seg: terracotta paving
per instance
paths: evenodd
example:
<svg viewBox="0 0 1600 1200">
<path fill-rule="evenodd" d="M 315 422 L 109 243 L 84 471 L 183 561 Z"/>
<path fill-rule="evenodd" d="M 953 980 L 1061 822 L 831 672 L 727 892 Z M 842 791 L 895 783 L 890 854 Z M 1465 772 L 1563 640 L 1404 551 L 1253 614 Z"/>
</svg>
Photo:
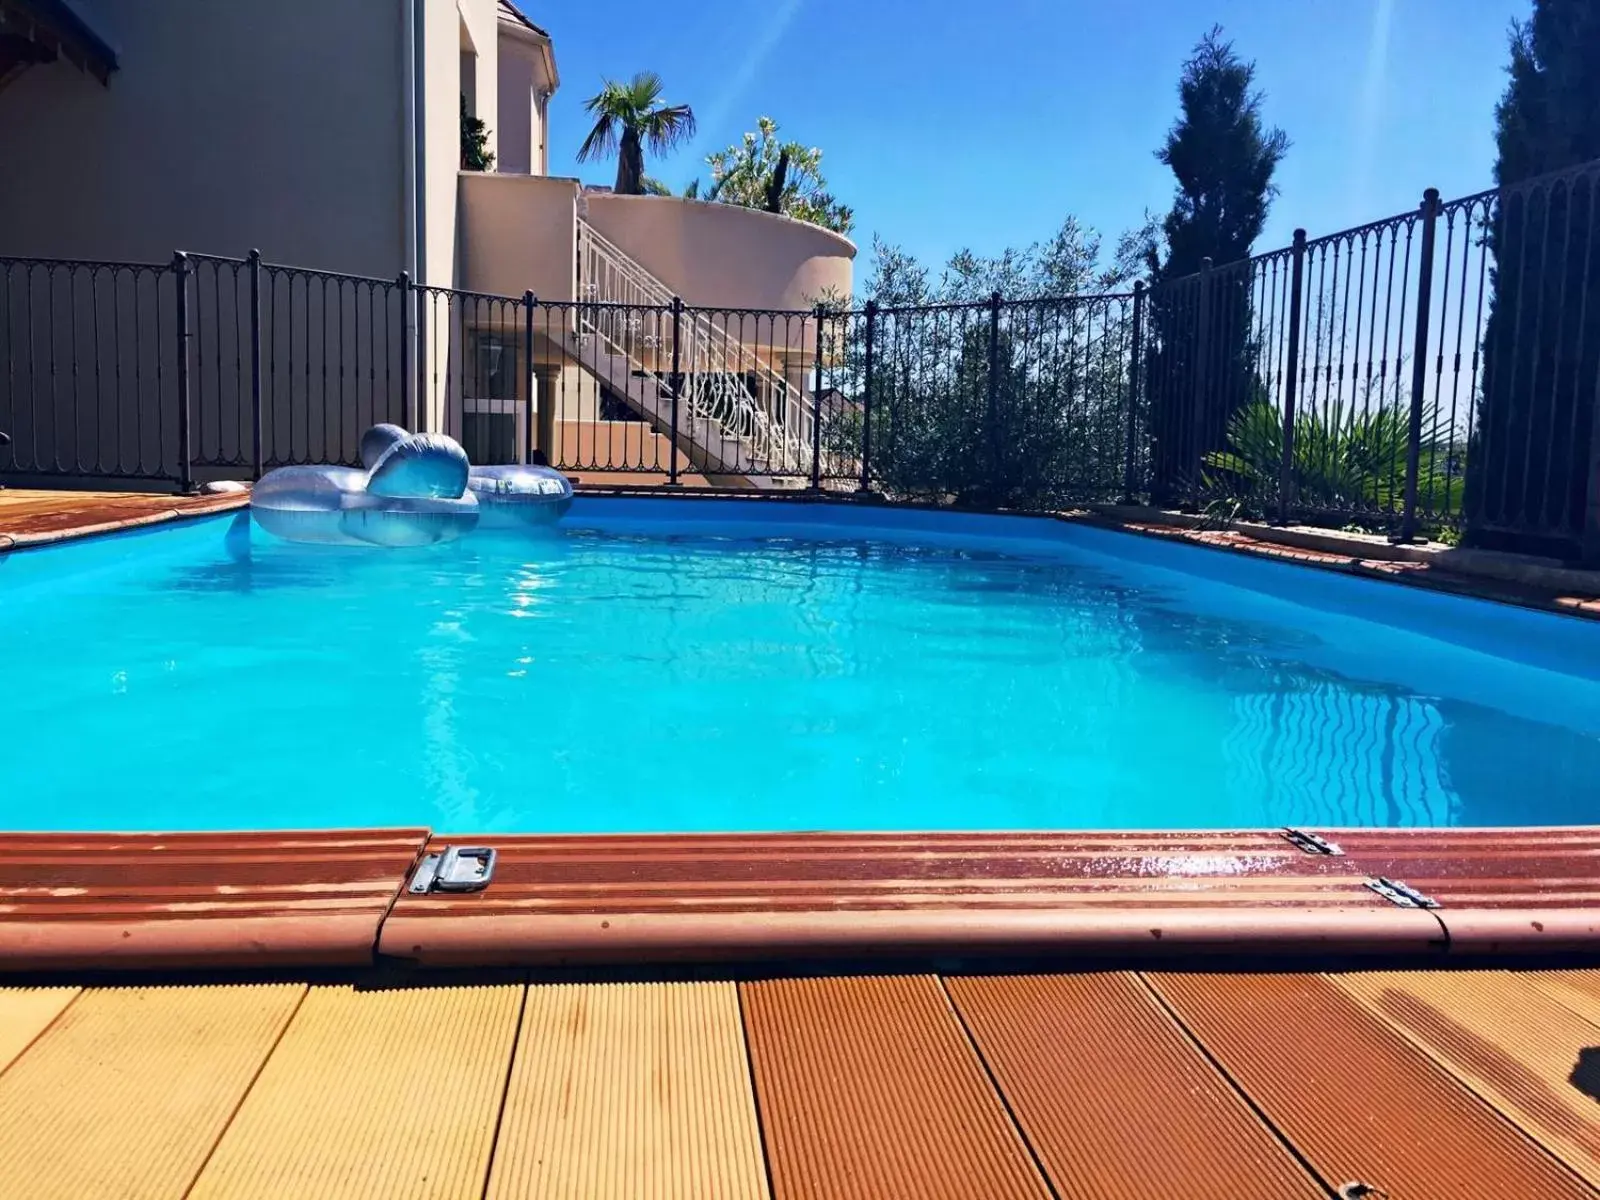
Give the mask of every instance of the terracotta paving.
<svg viewBox="0 0 1600 1200">
<path fill-rule="evenodd" d="M 1183 541 L 1208 548 L 1280 560 L 1314 568 L 1339 571 L 1424 588 L 1529 607 L 1543 608 L 1581 617 L 1600 619 L 1600 578 L 1594 589 L 1575 596 L 1545 587 L 1451 571 L 1433 563 L 1390 560 L 1275 543 L 1232 530 L 1202 530 L 1173 525 L 1114 520 L 1088 511 L 1058 514 L 1063 519 L 1090 523 L 1146 536 Z"/>
<path fill-rule="evenodd" d="M 1126 971 L 972 975 L 921 972 L 617 982 L 510 977 L 30 989 L 0 987 L 0 1195 L 49 1200 L 88 1197 L 731 1197 L 825 1198 L 1168 1197 L 1575 1197 L 1595 1195 L 1600 1126 L 1594 1057 L 1600 1050 L 1600 1012 L 1567 1006 L 1559 996 L 1600 997 L 1600 970 L 1199 974 Z"/>
</svg>

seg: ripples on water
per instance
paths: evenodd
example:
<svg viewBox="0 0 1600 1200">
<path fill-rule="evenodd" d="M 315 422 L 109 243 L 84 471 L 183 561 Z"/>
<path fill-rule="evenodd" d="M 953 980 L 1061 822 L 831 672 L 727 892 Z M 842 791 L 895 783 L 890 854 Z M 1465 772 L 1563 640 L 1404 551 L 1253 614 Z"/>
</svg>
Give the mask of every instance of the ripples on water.
<svg viewBox="0 0 1600 1200">
<path fill-rule="evenodd" d="M 1168 576 L 995 554 L 845 543 L 610 537 L 574 533 L 533 544 L 485 535 L 417 555 L 260 545 L 239 560 L 173 567 L 3 613 L 16 643 L 0 715 L 31 734 L 19 786 L 0 799 L 0 824 L 159 827 L 401 824 L 511 830 L 1317 826 L 1360 824 L 1512 824 L 1591 820 L 1600 749 L 1595 736 L 1432 687 L 1439 643 L 1407 668 L 1407 636 L 1355 622 L 1335 623 L 1223 588 L 1201 612 Z M 17 796 L 67 802 L 41 811 Z"/>
</svg>

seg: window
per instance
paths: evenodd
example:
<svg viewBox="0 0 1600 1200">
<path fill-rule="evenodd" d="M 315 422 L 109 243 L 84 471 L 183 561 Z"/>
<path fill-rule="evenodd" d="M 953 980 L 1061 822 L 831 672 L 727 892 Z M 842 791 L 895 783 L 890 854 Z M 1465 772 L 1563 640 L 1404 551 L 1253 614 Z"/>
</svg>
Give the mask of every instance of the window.
<svg viewBox="0 0 1600 1200">
<path fill-rule="evenodd" d="M 527 418 L 524 404 L 519 398 L 518 374 L 519 358 L 517 342 L 512 336 L 495 332 L 473 331 L 470 335 L 462 382 L 462 442 L 471 462 L 482 465 L 514 463 L 520 461 L 524 438 L 523 423 Z"/>
<path fill-rule="evenodd" d="M 515 368 L 517 359 L 516 348 L 500 335 L 479 333 L 474 336 L 474 355 L 466 390 L 473 399 L 494 400 L 515 400 L 517 396 Z"/>
</svg>

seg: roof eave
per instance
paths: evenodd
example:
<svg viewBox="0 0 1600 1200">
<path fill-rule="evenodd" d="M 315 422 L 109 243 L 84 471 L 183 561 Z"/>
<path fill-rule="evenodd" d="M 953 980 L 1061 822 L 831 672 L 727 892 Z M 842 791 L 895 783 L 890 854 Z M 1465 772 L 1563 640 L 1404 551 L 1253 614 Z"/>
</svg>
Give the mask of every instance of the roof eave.
<svg viewBox="0 0 1600 1200">
<path fill-rule="evenodd" d="M 513 6 L 502 1 L 500 8 L 500 32 L 537 48 L 541 55 L 546 73 L 550 81 L 549 93 L 553 94 L 560 86 L 559 72 L 556 65 L 552 40 L 548 32 L 533 24 Z"/>
<path fill-rule="evenodd" d="M 59 55 L 94 77 L 104 85 L 108 85 L 110 76 L 119 66 L 116 51 L 64 0 L 0 0 L 0 11 L 9 11 L 31 24 L 36 42 L 41 32 Z"/>
</svg>

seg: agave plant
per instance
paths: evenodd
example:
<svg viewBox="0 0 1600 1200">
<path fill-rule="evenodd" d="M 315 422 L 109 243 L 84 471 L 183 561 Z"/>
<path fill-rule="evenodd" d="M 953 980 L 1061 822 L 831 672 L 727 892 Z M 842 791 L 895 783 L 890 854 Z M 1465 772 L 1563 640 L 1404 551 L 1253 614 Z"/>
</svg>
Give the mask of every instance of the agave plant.
<svg viewBox="0 0 1600 1200">
<path fill-rule="evenodd" d="M 1296 413 L 1291 468 L 1293 504 L 1314 510 L 1398 512 L 1404 503 L 1410 413 L 1399 404 L 1383 403 L 1362 411 L 1337 402 L 1323 409 Z M 1208 493 L 1240 496 L 1262 506 L 1277 501 L 1283 455 L 1283 416 L 1271 402 L 1259 397 L 1235 412 L 1227 427 L 1228 448 L 1204 455 L 1204 482 Z M 1418 498 L 1423 510 L 1440 514 L 1454 511 L 1460 504 L 1462 465 L 1437 440 L 1425 438 L 1419 453 Z M 1424 422 L 1424 428 L 1436 428 L 1436 422 Z"/>
</svg>

